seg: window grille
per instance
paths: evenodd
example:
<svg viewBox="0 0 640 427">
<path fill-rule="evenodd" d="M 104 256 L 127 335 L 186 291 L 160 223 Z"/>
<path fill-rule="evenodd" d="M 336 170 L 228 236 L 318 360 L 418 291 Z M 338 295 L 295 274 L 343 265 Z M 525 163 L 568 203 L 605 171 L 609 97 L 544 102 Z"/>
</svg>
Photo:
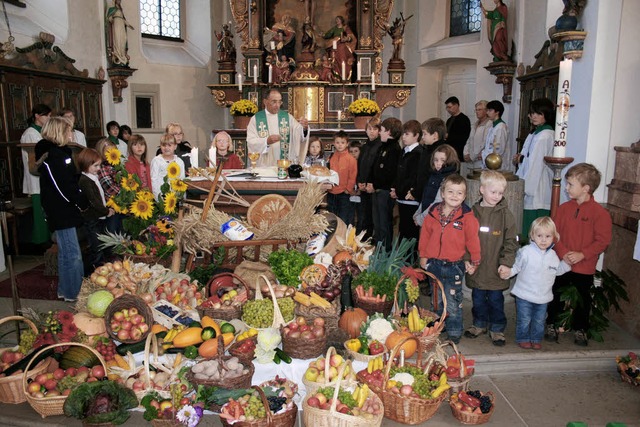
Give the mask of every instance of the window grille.
<svg viewBox="0 0 640 427">
<path fill-rule="evenodd" d="M 181 33 L 180 0 L 140 0 L 140 27 L 142 35 L 174 39 L 181 39 Z"/>
<path fill-rule="evenodd" d="M 480 31 L 482 22 L 482 12 L 480 6 L 480 0 L 451 0 L 450 19 L 450 37 L 459 36 Z"/>
</svg>

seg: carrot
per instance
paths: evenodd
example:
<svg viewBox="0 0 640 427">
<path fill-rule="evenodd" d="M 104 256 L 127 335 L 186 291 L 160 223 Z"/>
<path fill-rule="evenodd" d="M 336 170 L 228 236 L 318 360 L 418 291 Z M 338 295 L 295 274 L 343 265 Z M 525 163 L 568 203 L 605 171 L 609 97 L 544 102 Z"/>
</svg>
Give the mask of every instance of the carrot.
<svg viewBox="0 0 640 427">
<path fill-rule="evenodd" d="M 382 296 L 382 301 L 385 302 L 387 297 L 386 293 L 385 295 Z"/>
<path fill-rule="evenodd" d="M 370 287 L 368 290 L 368 296 L 371 297 L 373 296 L 373 287 Z"/>
</svg>

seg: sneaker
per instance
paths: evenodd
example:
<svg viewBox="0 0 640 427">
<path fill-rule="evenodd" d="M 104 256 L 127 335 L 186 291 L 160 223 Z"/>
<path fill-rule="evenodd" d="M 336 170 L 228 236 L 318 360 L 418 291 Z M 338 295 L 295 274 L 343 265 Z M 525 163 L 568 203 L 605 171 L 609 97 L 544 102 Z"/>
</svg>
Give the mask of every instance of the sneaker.
<svg viewBox="0 0 640 427">
<path fill-rule="evenodd" d="M 485 328 L 481 328 L 474 325 L 473 326 L 469 328 L 465 331 L 464 336 L 468 338 L 476 338 L 483 334 L 487 333 L 487 329 Z"/>
<path fill-rule="evenodd" d="M 530 349 L 532 348 L 532 344 L 529 342 L 520 342 L 522 343 L 518 343 L 518 346 L 523 349 Z"/>
<path fill-rule="evenodd" d="M 455 344 L 459 344 L 461 337 L 452 337 L 450 335 L 448 339 L 454 343 Z"/>
<path fill-rule="evenodd" d="M 574 338 L 574 342 L 576 345 L 583 346 L 587 346 L 588 344 L 588 340 L 587 335 L 584 330 L 579 330 L 575 332 Z"/>
<path fill-rule="evenodd" d="M 503 332 L 490 332 L 490 335 L 493 345 L 503 347 L 501 346 L 505 346 L 506 342 Z"/>
<path fill-rule="evenodd" d="M 547 341 L 554 342 L 558 342 L 558 332 L 554 324 L 547 324 L 544 336 Z"/>
<path fill-rule="evenodd" d="M 541 344 L 539 343 L 531 343 L 531 348 L 534 350 L 541 350 L 542 348 Z"/>
<path fill-rule="evenodd" d="M 76 299 L 68 298 L 63 296 L 59 294 L 57 296 L 59 300 L 64 300 L 64 302 L 75 302 L 78 300 Z"/>
</svg>

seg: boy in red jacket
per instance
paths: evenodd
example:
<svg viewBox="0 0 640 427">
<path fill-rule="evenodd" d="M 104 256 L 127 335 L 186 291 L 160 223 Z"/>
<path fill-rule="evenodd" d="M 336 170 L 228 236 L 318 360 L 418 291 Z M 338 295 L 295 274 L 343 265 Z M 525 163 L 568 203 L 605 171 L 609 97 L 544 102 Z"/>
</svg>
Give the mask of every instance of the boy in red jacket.
<svg viewBox="0 0 640 427">
<path fill-rule="evenodd" d="M 329 159 L 329 165 L 330 169 L 336 171 L 339 177 L 339 183 L 329 190 L 327 196 L 327 208 L 329 212 L 333 213 L 341 219 L 348 225 L 354 223 L 355 208 L 350 201 L 350 197 L 355 194 L 355 188 L 357 172 L 357 161 L 348 151 L 348 147 L 349 143 L 348 136 L 345 131 L 338 131 L 334 136 L 334 146 L 335 150 Z"/>
<path fill-rule="evenodd" d="M 592 164 L 580 163 L 570 168 L 565 175 L 567 193 L 571 200 L 561 204 L 553 218 L 560 237 L 554 248 L 559 258 L 571 266 L 571 271 L 557 277 L 553 286 L 554 299 L 549 305 L 545 338 L 549 341 L 558 341 L 558 316 L 562 311 L 564 302 L 559 299 L 563 289 L 571 285 L 575 286 L 582 300 L 582 304 L 578 304 L 573 313 L 573 323 L 571 327 L 575 332 L 574 343 L 581 346 L 588 346 L 587 332 L 589 328 L 589 319 L 592 302 L 591 292 L 598 259 L 610 243 L 612 235 L 612 221 L 608 212 L 593 199 L 593 194 L 600 184 L 601 174 Z"/>
<path fill-rule="evenodd" d="M 479 233 L 479 224 L 472 211 L 467 205 L 463 203 L 466 197 L 466 180 L 458 174 L 451 174 L 444 179 L 441 188 L 442 202 L 432 205 L 429 209 L 422 226 L 419 243 L 420 264 L 422 268 L 432 273 L 442 282 L 445 292 L 447 305 L 446 330 L 451 341 L 458 343 L 463 332 L 462 299 L 463 301 L 462 284 L 465 272 L 473 275 L 481 259 Z M 440 301 L 437 307 L 433 307 L 438 314 L 442 316 L 443 306 Z M 470 257 L 470 261 L 464 261 L 463 257 L 468 250 Z"/>
</svg>

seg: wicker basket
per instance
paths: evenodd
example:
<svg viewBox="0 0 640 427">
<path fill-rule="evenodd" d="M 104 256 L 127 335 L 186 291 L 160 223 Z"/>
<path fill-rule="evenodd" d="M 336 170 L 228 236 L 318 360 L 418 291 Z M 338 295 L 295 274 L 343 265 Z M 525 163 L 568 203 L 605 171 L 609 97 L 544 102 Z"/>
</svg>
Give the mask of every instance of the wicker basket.
<svg viewBox="0 0 640 427">
<path fill-rule="evenodd" d="M 222 387 L 229 389 L 234 389 L 251 388 L 252 378 L 255 371 L 255 367 L 251 361 L 243 360 L 239 361 L 248 369 L 247 373 L 234 378 L 226 378 L 223 380 L 208 380 L 196 379 L 192 369 L 193 367 L 187 372 L 186 377 L 191 384 L 197 387 L 198 385 Z M 224 347 L 221 335 L 218 338 L 218 357 L 212 359 L 208 359 L 200 363 L 210 362 L 211 360 L 226 361 L 235 356 L 224 356 Z M 221 364 L 218 364 L 219 371 L 221 371 Z"/>
<path fill-rule="evenodd" d="M 269 279 L 264 275 L 258 276 L 267 283 L 273 304 L 274 308 L 273 320 L 270 327 L 278 329 L 293 319 L 286 321 L 284 319 L 278 304 L 273 287 Z M 264 299 L 260 291 L 259 280 L 256 284 L 255 295 L 255 300 Z M 254 328 L 258 330 L 265 329 L 263 328 L 258 328 L 254 326 L 250 325 L 245 322 L 248 328 Z"/>
<path fill-rule="evenodd" d="M 382 343 L 380 344 L 383 346 L 384 350 L 382 353 L 374 355 L 368 355 L 357 352 L 349 349 L 346 345 L 347 341 L 344 342 L 344 347 L 347 353 L 353 360 L 367 363 L 372 360 L 378 357 L 384 357 L 389 351 L 387 347 Z"/>
<path fill-rule="evenodd" d="M 357 294 L 353 293 L 353 298 L 355 306 L 364 310 L 368 315 L 372 315 L 376 313 L 382 313 L 385 317 L 389 316 L 393 307 L 393 300 L 388 300 L 381 302 L 375 302 L 363 300 L 358 298 Z"/>
<path fill-rule="evenodd" d="M 449 403 L 453 416 L 459 421 L 463 424 L 470 425 L 476 425 L 483 424 L 489 421 L 494 411 L 495 407 L 495 400 L 494 396 L 492 392 L 487 392 L 482 394 L 490 397 L 492 404 L 491 408 L 488 413 L 478 414 L 471 412 L 464 412 L 455 406 L 455 399 L 453 396 L 450 400 Z"/>
<path fill-rule="evenodd" d="M 232 344 L 227 350 L 229 354 L 238 358 L 242 361 L 246 361 L 249 362 L 253 360 L 255 356 L 255 349 L 253 352 L 249 353 L 238 351 L 238 347 L 246 340 L 250 340 L 257 344 L 257 336 L 253 336 L 242 341 L 237 341 Z"/>
<path fill-rule="evenodd" d="M 313 336 L 309 339 L 301 338 L 303 337 L 293 338 L 285 335 L 283 331 L 285 326 L 281 326 L 280 330 L 282 338 L 282 348 L 285 353 L 293 358 L 302 359 L 309 359 L 317 357 L 324 353 L 326 349 L 327 339 L 326 328 L 324 334 L 319 337 Z"/>
<path fill-rule="evenodd" d="M 425 399 L 401 395 L 385 389 L 382 393 L 385 417 L 398 422 L 411 425 L 419 424 L 431 418 L 437 411 L 440 405 L 448 395 L 447 391 L 443 393 L 435 399 Z M 385 369 L 384 384 L 386 385 L 389 378 L 390 370 L 394 359 L 405 342 L 411 339 L 416 339 L 420 348 L 421 343 L 415 338 L 408 337 L 399 341 L 397 345 L 391 350 L 390 356 Z M 421 361 L 423 352 L 419 349 L 417 353 L 417 362 L 414 366 L 421 368 Z M 424 371 L 427 375 L 433 370 L 441 368 L 434 365 L 427 367 Z"/>
<path fill-rule="evenodd" d="M 146 380 L 144 384 L 145 388 L 142 390 L 136 391 L 135 393 L 139 401 L 149 392 L 154 391 L 158 393 L 163 398 L 171 398 L 171 394 L 170 390 L 162 390 L 154 389 L 151 385 L 150 373 L 151 371 L 150 367 L 153 365 L 160 366 L 159 361 L 159 344 L 155 334 L 149 334 L 146 338 L 142 361 L 143 367 L 143 372 L 146 376 Z M 170 373 L 167 369 L 157 368 L 165 372 Z M 153 357 L 153 362 L 151 358 L 151 357 Z"/>
<path fill-rule="evenodd" d="M 626 370 L 627 364 L 622 363 L 618 363 L 617 366 L 617 370 L 619 373 L 622 381 L 630 384 L 634 386 L 639 386 L 640 384 L 640 376 L 634 377 L 636 378 L 629 376 L 626 372 Z"/>
<path fill-rule="evenodd" d="M 303 376 L 302 381 L 305 386 L 307 396 L 313 394 L 317 389 L 322 387 L 333 386 L 337 383 L 340 378 L 340 374 L 335 379 L 329 382 L 322 383 L 308 380 Z M 326 379 L 329 377 L 330 365 L 329 361 L 332 356 L 337 353 L 335 347 L 329 347 L 326 352 L 325 357 L 325 361 L 324 378 Z M 350 380 L 348 381 L 342 381 L 344 386 L 350 386 L 355 384 L 355 382 Z M 347 360 L 346 364 L 348 364 L 350 369 L 352 369 L 350 360 Z"/>
<path fill-rule="evenodd" d="M 325 322 L 325 329 L 327 336 L 331 336 L 335 334 L 335 331 L 339 330 L 338 324 L 341 312 L 341 305 L 339 297 L 336 297 L 332 302 L 330 308 L 323 308 L 315 305 L 305 306 L 296 302 L 294 312 L 295 316 L 301 316 L 306 318 L 310 323 L 316 318 L 323 318 Z"/>
<path fill-rule="evenodd" d="M 21 384 L 22 375 L 15 374 L 10 376 L 0 378 L 0 402 L 12 404 L 17 404 L 25 402 L 26 398 L 22 391 Z M 21 316 L 8 316 L 0 320 L 0 325 L 12 321 L 22 321 L 26 323 L 33 332 L 37 334 L 38 332 L 36 325 L 30 320 Z M 50 365 L 51 359 L 47 358 L 36 365 L 28 374 L 31 377 L 35 377 L 40 374 L 46 372 Z M 4 349 L 0 349 L 0 355 L 5 351 L 10 349 L 6 348 Z"/>
<path fill-rule="evenodd" d="M 324 410 L 310 406 L 306 403 L 313 393 L 308 390 L 302 404 L 304 425 L 316 427 L 379 427 L 382 423 L 383 417 L 382 413 L 371 420 L 351 415 L 341 413 L 336 410 L 338 394 L 341 387 L 348 388 L 352 386 L 348 386 L 342 383 L 342 378 L 346 365 L 342 365 L 335 384 L 330 384 L 322 385 L 322 387 L 329 386 L 334 387 L 333 402 L 329 410 Z M 382 406 L 383 402 L 375 392 L 370 391 L 372 397 L 378 400 Z"/>
<path fill-rule="evenodd" d="M 210 296 L 220 287 L 231 288 L 243 287 L 247 293 L 247 298 L 252 298 L 252 293 L 248 285 L 241 277 L 229 272 L 225 272 L 214 276 L 210 279 L 206 286 L 206 290 Z M 240 318 L 242 314 L 242 305 L 231 305 L 227 306 L 223 305 L 219 308 L 202 307 L 200 304 L 196 309 L 201 318 L 205 316 L 208 316 L 214 319 L 231 320 Z M 214 291 L 210 290 L 213 286 Z"/>
<path fill-rule="evenodd" d="M 67 396 L 59 396 L 47 398 L 35 398 L 30 395 L 27 390 L 28 385 L 27 381 L 30 376 L 29 374 L 29 370 L 32 360 L 28 363 L 22 378 L 23 389 L 22 391 L 27 401 L 35 411 L 39 413 L 44 418 L 48 416 L 62 415 L 64 414 L 63 407 Z M 64 342 L 50 345 L 39 350 L 34 357 L 34 358 L 46 350 L 60 347 L 73 346 L 77 346 L 85 348 L 89 350 L 95 354 L 106 372 L 107 368 L 106 364 L 101 354 L 91 347 L 81 343 L 69 342 Z"/>
<path fill-rule="evenodd" d="M 149 333 L 154 322 L 153 313 L 151 308 L 142 298 L 129 294 L 126 294 L 114 299 L 107 308 L 104 315 L 106 329 L 109 336 L 123 343 L 131 344 L 143 341 Z M 136 308 L 139 314 L 143 316 L 145 322 L 149 327 L 146 332 L 143 333 L 139 339 L 135 339 L 119 340 L 116 333 L 111 329 L 110 320 L 115 312 L 131 308 Z"/>
<path fill-rule="evenodd" d="M 449 354 L 446 350 L 450 346 L 452 350 L 452 354 L 456 354 L 460 362 L 461 367 L 460 371 L 463 375 L 458 378 L 452 378 L 448 376 L 447 382 L 451 387 L 451 393 L 456 393 L 462 390 L 468 390 L 468 384 L 474 373 L 475 372 L 468 373 L 467 367 L 462 359 L 456 344 L 451 341 L 445 341 L 441 343 L 438 342 L 430 356 L 428 364 L 438 363 L 446 368 Z"/>
<path fill-rule="evenodd" d="M 232 425 L 238 427 L 294 427 L 296 423 L 298 409 L 294 402 L 292 408 L 284 412 L 275 415 L 270 411 L 268 402 L 265 394 L 260 386 L 252 386 L 251 388 L 257 391 L 259 394 L 263 405 L 266 410 L 266 418 L 252 421 L 239 421 L 232 424 L 228 423 L 226 419 L 221 417 L 220 420 L 223 426 L 228 427 Z"/>
<path fill-rule="evenodd" d="M 156 256 L 150 255 L 143 255 L 127 254 L 125 258 L 130 258 L 132 262 L 137 263 L 144 263 L 152 266 L 153 265 L 158 264 L 166 268 L 170 268 L 172 261 L 172 256 L 167 256 L 163 258 L 160 258 Z"/>
</svg>

